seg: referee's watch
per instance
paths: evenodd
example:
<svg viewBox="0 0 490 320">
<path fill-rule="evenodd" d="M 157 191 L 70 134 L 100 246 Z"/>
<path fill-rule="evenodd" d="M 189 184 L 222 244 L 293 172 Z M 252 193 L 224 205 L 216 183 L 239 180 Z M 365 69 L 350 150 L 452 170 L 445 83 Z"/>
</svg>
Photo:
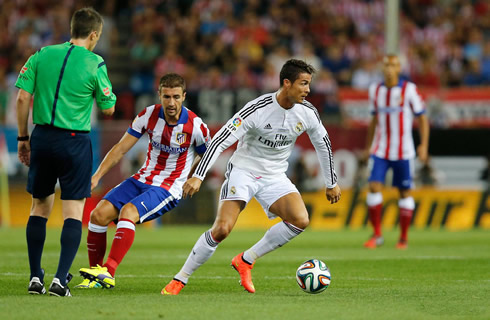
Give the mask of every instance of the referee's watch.
<svg viewBox="0 0 490 320">
<path fill-rule="evenodd" d="M 17 141 L 28 141 L 29 139 L 29 135 L 25 136 L 17 136 Z"/>
</svg>

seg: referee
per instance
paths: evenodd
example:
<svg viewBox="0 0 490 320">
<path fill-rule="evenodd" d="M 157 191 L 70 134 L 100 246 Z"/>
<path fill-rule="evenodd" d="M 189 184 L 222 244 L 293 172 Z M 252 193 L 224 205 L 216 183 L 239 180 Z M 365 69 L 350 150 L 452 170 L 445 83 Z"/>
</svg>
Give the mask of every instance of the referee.
<svg viewBox="0 0 490 320">
<path fill-rule="evenodd" d="M 74 13 L 71 20 L 71 40 L 66 43 L 44 47 L 31 56 L 21 70 L 16 85 L 19 89 L 16 103 L 18 122 L 18 156 L 20 161 L 29 167 L 27 189 L 32 196 L 32 205 L 26 231 L 30 271 L 29 294 L 45 294 L 44 279 L 44 271 L 41 267 L 41 260 L 46 233 L 46 224 L 53 206 L 55 187 L 58 180 L 61 188 L 62 211 L 64 222 L 60 239 L 61 250 L 57 272 L 49 288 L 49 294 L 56 296 L 72 296 L 66 282 L 70 281 L 69 270 L 79 247 L 82 230 L 81 223 L 85 199 L 91 195 L 92 151 L 89 133 L 91 128 L 90 119 L 94 99 L 104 115 L 113 115 L 116 98 L 112 91 L 112 86 L 107 74 L 107 68 L 103 59 L 92 52 L 100 37 L 103 25 L 102 16 L 92 8 L 82 8 Z M 31 100 L 34 94 L 33 119 L 35 127 L 30 138 L 27 125 Z"/>
</svg>

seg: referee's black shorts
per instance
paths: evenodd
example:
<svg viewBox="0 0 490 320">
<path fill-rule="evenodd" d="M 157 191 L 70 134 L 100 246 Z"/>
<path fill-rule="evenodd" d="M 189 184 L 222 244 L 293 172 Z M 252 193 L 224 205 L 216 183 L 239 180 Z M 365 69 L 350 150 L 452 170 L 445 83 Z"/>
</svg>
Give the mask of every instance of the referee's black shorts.
<svg viewBox="0 0 490 320">
<path fill-rule="evenodd" d="M 54 193 L 56 184 L 58 179 L 60 184 L 62 200 L 77 200 L 90 197 L 91 193 L 92 155 L 92 148 L 89 133 L 77 131 L 71 131 L 50 126 L 46 126 L 36 125 L 32 133 L 30 142 L 31 148 L 30 165 L 28 175 L 27 191 L 32 194 L 33 198 L 44 198 Z"/>
</svg>

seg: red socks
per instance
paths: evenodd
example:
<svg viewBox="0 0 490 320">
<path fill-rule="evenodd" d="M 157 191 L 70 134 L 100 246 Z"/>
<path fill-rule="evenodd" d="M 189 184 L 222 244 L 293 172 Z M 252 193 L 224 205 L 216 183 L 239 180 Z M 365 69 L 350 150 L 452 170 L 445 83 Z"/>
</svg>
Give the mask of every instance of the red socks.
<svg viewBox="0 0 490 320">
<path fill-rule="evenodd" d="M 87 238 L 87 245 L 90 268 L 96 266 L 97 264 L 102 266 L 106 250 L 107 242 L 106 237 L 107 233 L 105 232 L 101 233 L 95 232 L 89 230 Z"/>
<path fill-rule="evenodd" d="M 410 226 L 413 212 L 413 210 L 404 208 L 400 208 L 400 216 L 399 220 L 401 231 L 400 240 L 403 241 L 407 241 L 407 236 L 408 230 Z"/>
<path fill-rule="evenodd" d="M 107 267 L 109 273 L 110 273 L 113 277 L 118 266 L 121 262 L 124 257 L 129 250 L 133 243 L 135 235 L 135 224 L 131 220 L 125 219 L 120 219 L 117 225 L 117 229 L 107 261 L 104 267 Z"/>
<path fill-rule="evenodd" d="M 369 218 L 373 226 L 374 230 L 374 235 L 378 237 L 379 236 L 381 236 L 381 219 L 382 205 L 380 202 L 380 204 L 373 206 L 368 206 L 368 208 Z"/>
</svg>

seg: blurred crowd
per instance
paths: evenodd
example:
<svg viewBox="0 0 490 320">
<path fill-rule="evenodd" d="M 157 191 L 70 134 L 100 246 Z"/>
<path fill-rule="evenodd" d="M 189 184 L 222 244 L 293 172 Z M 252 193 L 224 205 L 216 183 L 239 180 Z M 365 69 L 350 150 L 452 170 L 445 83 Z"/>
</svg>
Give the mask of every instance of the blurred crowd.
<svg viewBox="0 0 490 320">
<path fill-rule="evenodd" d="M 162 0 L 106 1 L 0 0 L 0 25 L 4 31 L 0 35 L 0 123 L 6 122 L 16 93 L 14 84 L 21 66 L 31 54 L 43 46 L 70 40 L 69 23 L 72 12 L 79 7 L 92 6 L 103 14 L 105 21 L 103 35 L 95 51 L 106 60 L 116 93 L 136 97 L 154 92 L 156 83 L 162 74 L 173 71 L 184 75 L 188 83 L 188 90 L 249 88 L 266 92 L 275 90 L 279 87 L 278 73 L 284 61 L 291 57 L 303 58 L 318 70 L 311 90 L 324 95 L 326 107 L 336 108 L 338 101 L 337 93 L 339 86 L 348 86 L 365 90 L 370 83 L 381 79 L 380 62 L 384 52 L 385 0 L 268 0 Z M 400 4 L 400 55 L 403 65 L 403 76 L 412 80 L 422 87 L 490 86 L 490 0 L 402 0 Z"/>
</svg>

